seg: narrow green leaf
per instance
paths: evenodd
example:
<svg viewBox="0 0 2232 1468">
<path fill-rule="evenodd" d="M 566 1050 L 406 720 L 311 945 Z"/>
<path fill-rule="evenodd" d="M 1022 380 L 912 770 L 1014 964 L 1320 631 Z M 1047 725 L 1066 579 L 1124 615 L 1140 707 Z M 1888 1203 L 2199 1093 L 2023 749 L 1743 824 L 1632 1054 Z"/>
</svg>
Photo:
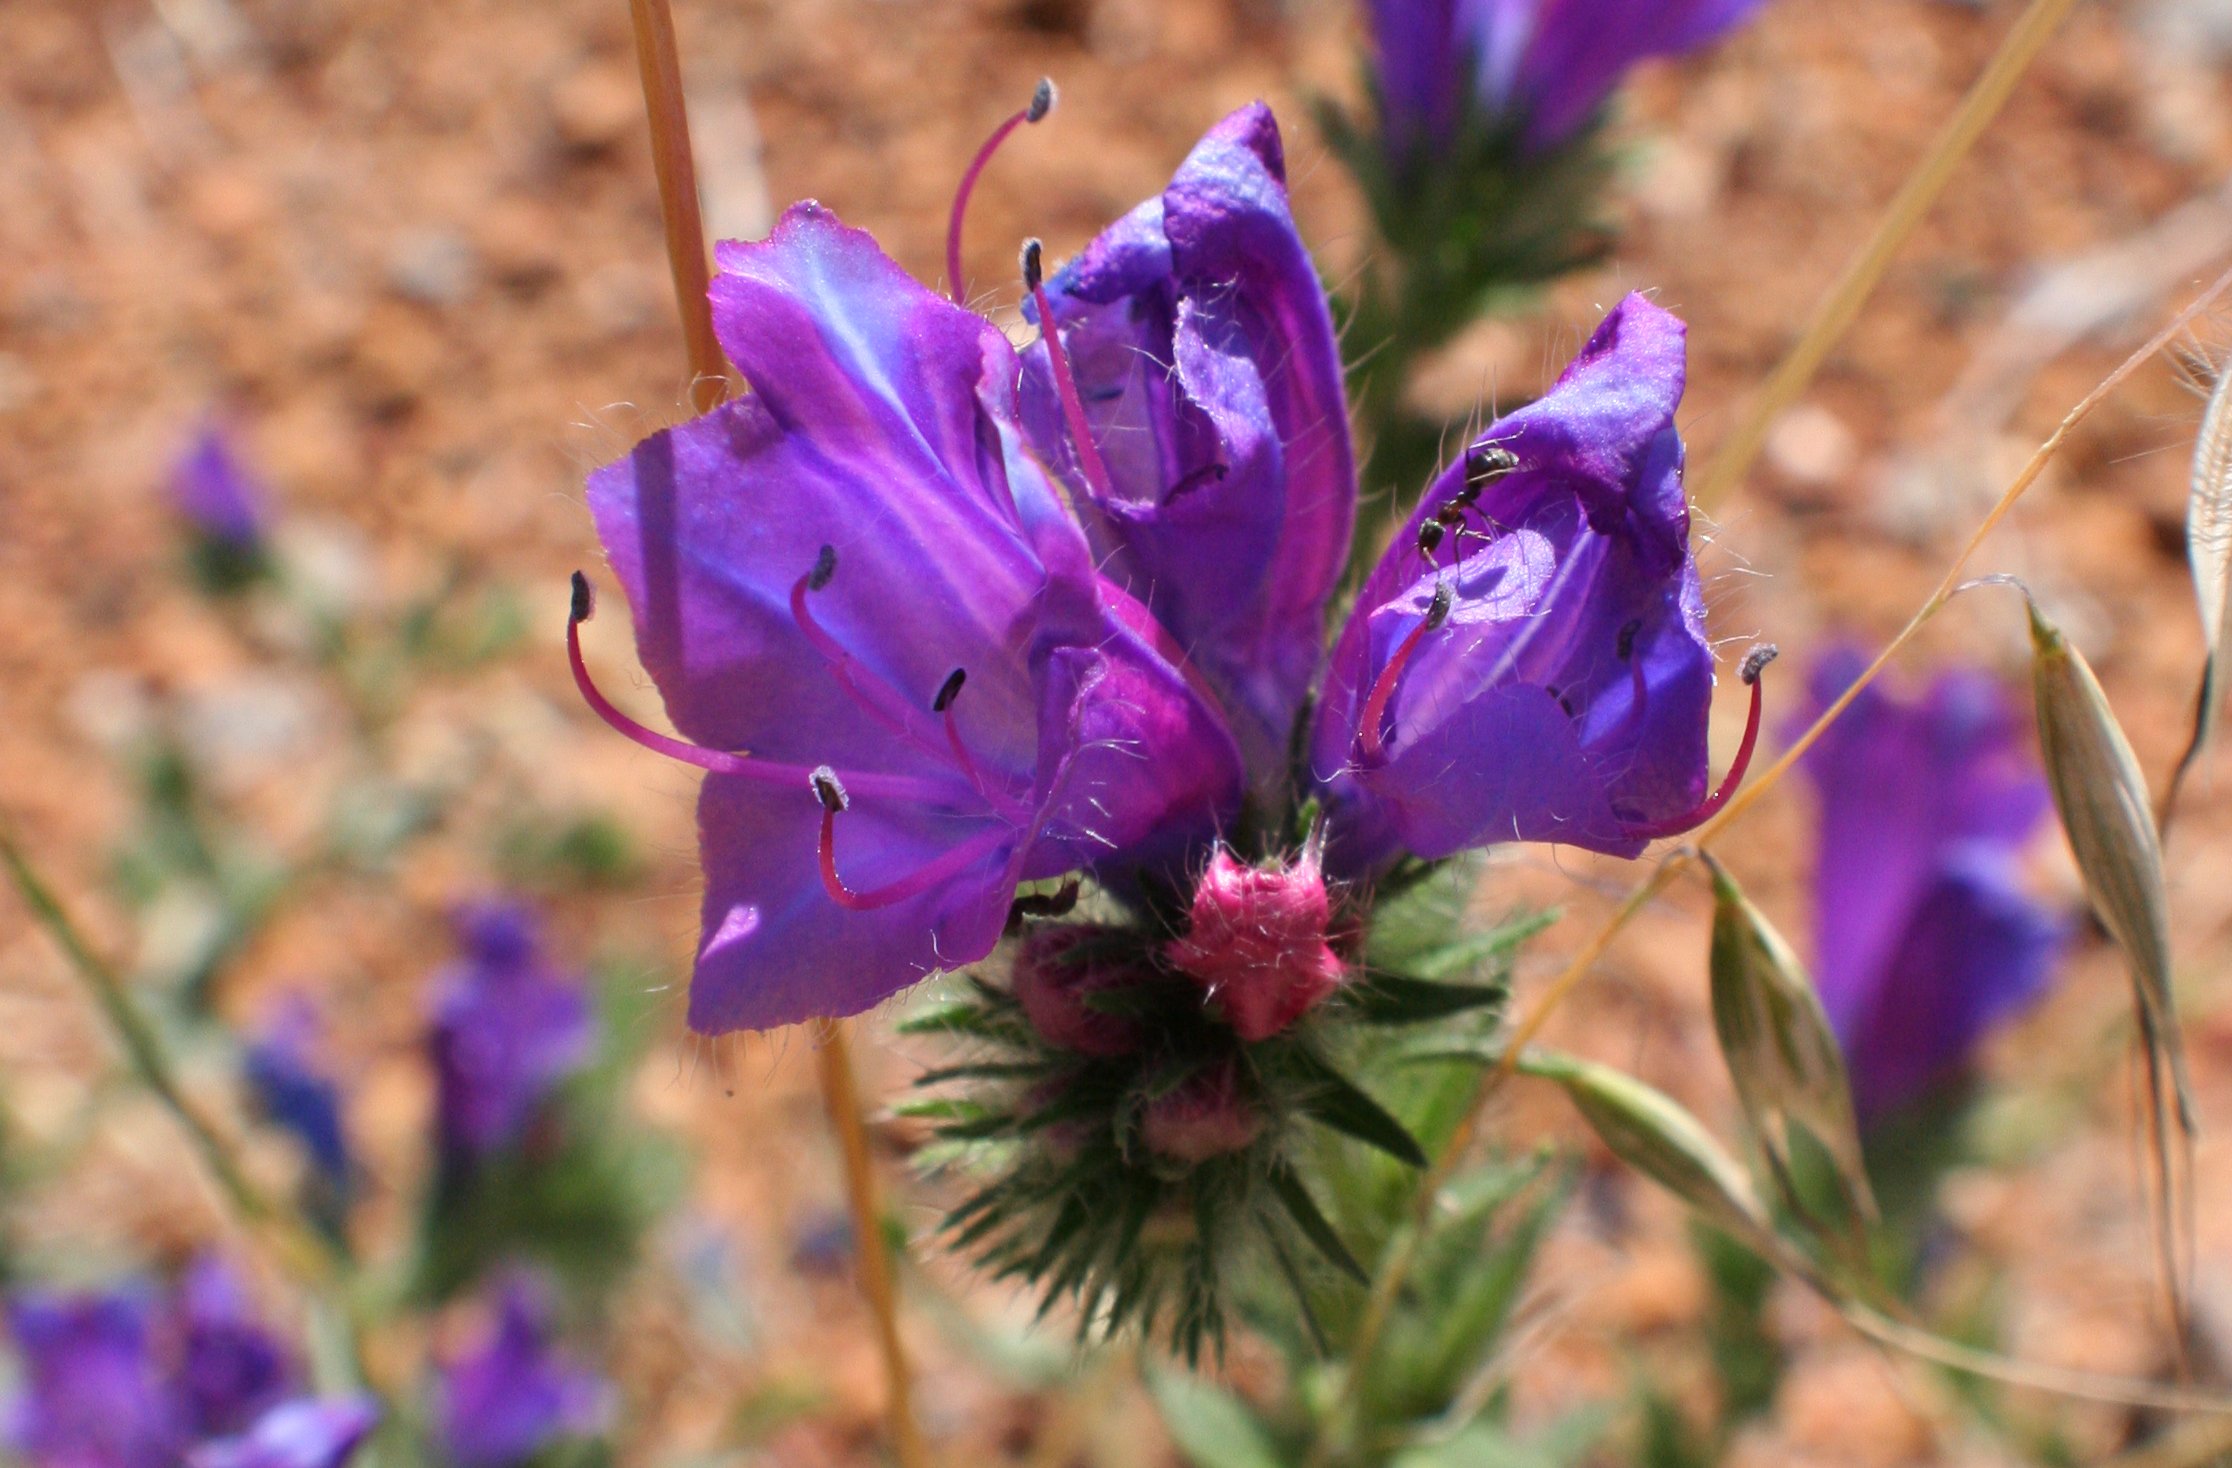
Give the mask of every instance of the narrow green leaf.
<svg viewBox="0 0 2232 1468">
<path fill-rule="evenodd" d="M 1271 1171 L 1269 1179 L 1275 1196 L 1309 1242 L 1333 1265 L 1361 1285 L 1369 1286 L 1369 1276 L 1323 1213 L 1303 1182 L 1290 1166 L 1282 1162 Z"/>
<path fill-rule="evenodd" d="M 2095 911 L 2126 955 L 2132 974 L 2143 1042 L 2148 1046 L 2150 1065 L 2167 1071 L 2180 1125 L 2190 1135 L 2197 1128 L 2173 995 L 2168 907 L 2160 843 L 2140 766 L 2089 664 L 2033 603 L 2030 609 L 2036 702 L 2044 764 L 2053 797 Z"/>
<path fill-rule="evenodd" d="M 1839 1045 L 1810 978 L 1780 934 L 1743 895 L 1725 869 L 1708 854 L 1716 901 L 1709 960 L 1712 1012 L 1721 1048 L 1748 1122 L 1768 1158 L 1775 1181 L 1793 1211 L 1803 1218 L 1807 1212 L 1793 1182 L 1792 1127 L 1809 1130 L 1830 1158 L 1848 1208 L 1856 1219 L 1874 1222 L 1878 1216 L 1863 1157 L 1847 1071 Z"/>
<path fill-rule="evenodd" d="M 1354 986 L 1350 992 L 1353 1014 L 1364 1023 L 1396 1025 L 1422 1023 L 1502 1003 L 1509 996 L 1506 986 L 1436 982 L 1394 974 L 1372 972 Z"/>
<path fill-rule="evenodd" d="M 1425 1168 L 1428 1160 L 1418 1142 L 1399 1120 L 1332 1066 L 1308 1051 L 1295 1051 L 1290 1061 L 1305 1083 L 1298 1101 L 1306 1113 L 1322 1124 L 1380 1150 L 1414 1167 Z"/>
<path fill-rule="evenodd" d="M 1487 961 L 1511 954 L 1528 940 L 1554 924 L 1562 916 L 1556 908 L 1510 921 L 1488 931 L 1460 938 L 1418 955 L 1408 966 L 1411 972 L 1422 978 L 1441 980 L 1471 973 Z"/>
</svg>

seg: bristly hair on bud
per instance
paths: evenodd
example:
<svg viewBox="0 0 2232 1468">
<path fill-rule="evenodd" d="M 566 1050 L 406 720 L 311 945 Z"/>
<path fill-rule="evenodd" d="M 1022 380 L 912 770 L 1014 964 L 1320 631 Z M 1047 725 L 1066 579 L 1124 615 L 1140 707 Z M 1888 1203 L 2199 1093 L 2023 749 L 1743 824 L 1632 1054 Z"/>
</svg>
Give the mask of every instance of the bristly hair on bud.
<svg viewBox="0 0 2232 1468">
<path fill-rule="evenodd" d="M 1779 647 L 1772 643 L 1761 643 L 1756 645 L 1747 653 L 1740 666 L 1739 677 L 1742 684 L 1752 686 L 1756 684 L 1767 666 L 1779 656 Z"/>
<path fill-rule="evenodd" d="M 849 798 L 841 782 L 831 767 L 824 764 L 811 772 L 810 779 L 811 787 L 826 813 L 834 815 L 846 811 L 849 807 Z"/>
<path fill-rule="evenodd" d="M 1023 114 L 1025 123 L 1034 124 L 1041 121 L 1051 112 L 1058 100 L 1058 92 L 1052 77 L 1041 77 Z"/>
<path fill-rule="evenodd" d="M 1043 282 L 1042 261 L 1042 241 L 1034 236 L 1025 240 L 1020 250 L 1019 259 L 1026 291 L 1037 291 Z"/>
<path fill-rule="evenodd" d="M 948 711 L 964 687 L 966 680 L 966 668 L 956 666 L 942 684 L 933 701 L 932 712 L 942 714 Z"/>
<path fill-rule="evenodd" d="M 833 578 L 837 565 L 837 556 L 833 545 L 824 544 L 820 548 L 814 565 L 807 579 L 807 589 L 817 592 L 825 588 Z"/>
<path fill-rule="evenodd" d="M 569 622 L 576 626 L 593 618 L 595 607 L 595 595 L 593 586 L 584 573 L 577 569 L 571 575 Z"/>
</svg>

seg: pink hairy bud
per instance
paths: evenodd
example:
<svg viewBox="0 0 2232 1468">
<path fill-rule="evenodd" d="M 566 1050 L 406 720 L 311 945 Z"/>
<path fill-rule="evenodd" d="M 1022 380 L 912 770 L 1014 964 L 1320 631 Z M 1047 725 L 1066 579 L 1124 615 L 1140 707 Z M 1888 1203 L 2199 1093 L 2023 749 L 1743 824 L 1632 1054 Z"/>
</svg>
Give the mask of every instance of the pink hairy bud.
<svg viewBox="0 0 2232 1468">
<path fill-rule="evenodd" d="M 1148 1104 L 1141 1124 L 1147 1148 L 1159 1156 L 1193 1165 L 1247 1149 L 1255 1142 L 1265 1126 L 1262 1113 L 1248 1096 L 1236 1061 L 1228 1059 L 1194 1075 Z"/>
<path fill-rule="evenodd" d="M 1243 863 L 1221 848 L 1215 853 L 1194 894 L 1188 933 L 1166 947 L 1168 962 L 1203 986 L 1229 1025 L 1243 1039 L 1254 1043 L 1276 1035 L 1332 994 L 1344 980 L 1346 966 L 1328 942 L 1331 906 L 1314 840 L 1292 864 L 1263 869 Z"/>
<path fill-rule="evenodd" d="M 1025 942 L 1012 970 L 1011 989 L 1033 1028 L 1048 1045 L 1100 1059 L 1128 1055 L 1139 1048 L 1142 1036 L 1135 1020 L 1095 1008 L 1091 997 L 1130 987 L 1147 977 L 1142 966 L 1119 957 L 1101 957 L 1078 951 L 1082 945 L 1104 944 L 1111 930 L 1084 925 L 1041 928 Z"/>
</svg>

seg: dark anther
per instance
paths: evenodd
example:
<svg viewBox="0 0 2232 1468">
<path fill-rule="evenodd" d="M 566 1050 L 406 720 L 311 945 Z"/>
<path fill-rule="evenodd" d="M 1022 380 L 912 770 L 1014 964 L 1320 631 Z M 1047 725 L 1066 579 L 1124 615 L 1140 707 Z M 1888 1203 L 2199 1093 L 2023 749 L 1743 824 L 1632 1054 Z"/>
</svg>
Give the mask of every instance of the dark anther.
<svg viewBox="0 0 2232 1468">
<path fill-rule="evenodd" d="M 1074 878 L 1064 882 L 1056 892 L 1018 895 L 1011 903 L 1006 929 L 1009 934 L 1019 931 L 1026 918 L 1057 918 L 1067 915 L 1075 909 L 1080 895 L 1080 883 Z"/>
<path fill-rule="evenodd" d="M 808 589 L 817 592 L 825 588 L 834 576 L 837 564 L 837 557 L 833 546 L 825 544 L 820 549 L 807 583 Z"/>
<path fill-rule="evenodd" d="M 1770 642 L 1754 646 L 1746 655 L 1740 667 L 1739 678 L 1745 686 L 1755 685 L 1765 668 L 1779 656 L 1779 648 Z"/>
<path fill-rule="evenodd" d="M 966 668 L 956 667 L 948 676 L 935 696 L 932 707 L 934 713 L 942 714 L 947 711 L 963 688 L 966 678 Z"/>
<path fill-rule="evenodd" d="M 1616 642 L 1616 656 L 1619 661 L 1624 662 L 1629 660 L 1633 654 L 1635 642 L 1642 628 L 1642 619 L 1631 619 L 1620 628 Z"/>
<path fill-rule="evenodd" d="M 1445 623 L 1453 608 L 1454 600 L 1454 591 L 1450 582 L 1443 580 L 1438 582 L 1424 624 L 1425 630 L 1430 632 L 1438 629 Z"/>
<path fill-rule="evenodd" d="M 1429 519 L 1420 524 L 1417 534 L 1417 549 L 1422 556 L 1431 558 L 1440 547 L 1445 533 L 1443 525 L 1437 519 Z"/>
<path fill-rule="evenodd" d="M 1020 257 L 1025 289 L 1029 291 L 1038 291 L 1043 279 L 1041 258 L 1042 252 L 1042 242 L 1034 237 L 1026 240 L 1022 247 Z"/>
<path fill-rule="evenodd" d="M 1228 465 L 1218 461 L 1212 461 L 1185 474 L 1174 484 L 1165 497 L 1165 504 L 1205 484 L 1221 482 L 1229 472 Z M 1120 395 L 1119 390 L 1103 395 L 1103 399 Z"/>
<path fill-rule="evenodd" d="M 1466 457 L 1466 484 L 1475 496 L 1483 488 L 1517 470 L 1519 466 L 1518 457 L 1503 445 L 1490 443 L 1475 446 L 1468 450 Z"/>
<path fill-rule="evenodd" d="M 1038 82 L 1024 114 L 1024 121 L 1034 124 L 1044 119 L 1052 109 L 1057 99 L 1057 91 L 1054 83 L 1049 76 Z"/>
<path fill-rule="evenodd" d="M 810 775 L 810 783 L 824 810 L 830 814 L 843 813 L 849 806 L 849 799 L 840 781 L 831 767 L 825 765 L 816 768 Z"/>
<path fill-rule="evenodd" d="M 577 570 L 572 573 L 569 623 L 576 624 L 585 622 L 593 617 L 595 604 L 594 589 L 583 572 Z"/>
</svg>

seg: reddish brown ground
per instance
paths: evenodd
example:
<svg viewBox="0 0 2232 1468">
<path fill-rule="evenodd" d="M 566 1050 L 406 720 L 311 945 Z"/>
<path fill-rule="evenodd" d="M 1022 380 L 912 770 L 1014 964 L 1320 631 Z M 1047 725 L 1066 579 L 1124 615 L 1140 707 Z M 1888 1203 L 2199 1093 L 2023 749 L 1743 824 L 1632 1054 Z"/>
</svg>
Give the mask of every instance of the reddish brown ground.
<svg viewBox="0 0 2232 1468">
<path fill-rule="evenodd" d="M 443 902 L 488 875 L 488 835 L 519 802 L 616 812 L 654 859 L 635 891 L 566 905 L 559 926 L 580 951 L 638 955 L 676 976 L 694 924 L 687 774 L 607 734 L 576 703 L 558 652 L 565 573 L 596 561 L 579 478 L 640 429 L 677 416 L 682 370 L 622 1 L 12 0 L 0 26 L 0 806 L 115 948 L 128 936 L 101 874 L 131 809 L 105 729 L 134 690 L 208 704 L 228 723 L 258 694 L 296 718 L 264 745 L 235 750 L 225 800 L 278 840 L 299 840 L 346 768 L 334 699 L 295 672 L 250 682 L 272 631 L 230 622 L 182 590 L 157 486 L 187 425 L 224 403 L 294 514 L 358 555 L 375 602 L 420 595 L 452 566 L 525 589 L 533 635 L 497 669 L 434 682 L 388 714 L 407 769 L 477 767 L 449 828 L 382 888 L 339 884 L 294 907 L 247 956 L 227 1004 L 304 975 L 332 991 L 376 1169 L 391 1183 L 412 1174 L 426 1099 L 412 1048 Z M 1715 633 L 1776 638 L 1798 667 L 1833 627 L 1883 637 L 1921 597 L 1994 485 L 2232 240 L 2220 208 L 2190 263 L 2111 270 L 2137 309 L 2066 353 L 2019 346 L 1982 375 L 2005 406 L 1947 396 L 2039 266 L 2131 235 L 2218 185 L 2232 159 L 2232 117 L 2205 50 L 2145 44 L 2140 7 L 2086 7 L 2046 54 L 1741 494 L 1715 513 Z M 1057 121 L 1011 148 L 980 193 L 967 261 L 978 288 L 1008 294 L 1015 241 L 1034 232 L 1059 256 L 1157 185 L 1197 133 L 1230 106 L 1268 95 L 1288 122 L 1301 219 L 1336 275 L 1359 249 L 1359 214 L 1298 99 L 1349 85 L 1349 7 L 1326 0 L 686 1 L 678 7 L 716 226 L 763 228 L 768 205 L 816 195 L 934 280 L 950 186 L 984 129 L 1050 71 L 1065 90 Z M 1618 261 L 1461 344 L 1427 394 L 1459 414 L 1490 384 L 1536 385 L 1618 291 L 1648 287 L 1692 323 L 1693 375 L 1684 424 L 1703 459 L 2013 17 L 1936 0 L 1783 1 L 1730 46 L 1634 91 L 1635 174 Z M 672 1285 L 633 1296 L 624 1373 L 635 1411 L 627 1462 L 715 1444 L 740 1397 L 806 1391 L 821 1404 L 771 1441 L 781 1464 L 870 1462 L 878 1378 L 851 1292 L 785 1268 L 792 1228 L 839 1197 L 800 1034 L 709 1049 L 683 1037 L 678 994 L 663 1008 L 638 1099 L 702 1149 L 697 1206 L 743 1235 L 760 1345 L 722 1354 L 680 1335 Z M 2008 1342 L 2027 1356 L 2127 1373 L 2162 1367 L 2131 1137 L 2119 965 L 2090 947 L 2050 1006 L 1994 1046 L 2003 1165 L 1955 1180 L 1951 1208 L 2000 1284 Z M 2200 648 L 2180 547 L 2184 465 L 2199 405 L 2160 364 L 2098 412 L 1978 564 L 2027 576 L 2093 656 L 2153 776 L 2175 758 Z M 1638 1360 L 1679 1388 L 1704 1372 L 1678 1351 L 1702 1305 L 1674 1210 L 1634 1188 L 1626 1227 L 1578 1210 L 1553 1249 L 1514 1364 L 1524 1421 L 1621 1389 Z M 2000 1463 L 1935 1381 L 1875 1356 L 1795 1293 L 1777 1311 L 1800 1356 L 1773 1414 L 1741 1444 L 1745 1464 Z M 86 1271 L 220 1228 L 220 1213 L 159 1116 L 124 1106 L 18 1218 L 33 1257 Z M 1634 1066 L 1723 1122 L 1729 1105 L 1702 1011 L 1703 932 L 1694 890 L 1642 920 L 1551 1034 Z M 1164 1462 L 1136 1393 L 1109 1380 L 1062 1406 L 984 1368 L 922 1311 L 912 1320 L 929 1426 L 960 1461 Z M 27 1135 L 51 1142 L 104 1051 L 55 954 L 0 900 L 0 1096 Z M 2232 1027 L 2222 1015 L 2232 800 L 2205 777 L 2171 854 L 2192 1044 L 2211 1138 L 2232 1125 Z M 1532 852 L 1491 900 L 1555 897 L 1570 914 L 1529 960 L 1536 981 L 1584 937 L 1633 870 Z M 1767 908 L 1803 932 L 1804 802 L 1777 796 L 1727 852 Z M 1972 656 L 2019 674 L 2024 649 L 2010 594 L 1963 598 L 1909 661 Z M 2208 1140 L 2200 1150 L 2203 1318 L 2232 1281 L 2232 1157 Z M 1514 1143 L 1574 1132 L 1560 1102 L 1519 1093 L 1498 1120 Z M 624 618 L 595 623 L 590 656 L 638 709 Z M 2088 1454 L 2115 1443 L 2123 1420 L 2108 1411 L 2070 1419 Z M 905 1080 L 871 1024 L 862 1043 L 881 1091 Z M 1951 469 L 1896 492 L 1893 466 L 1932 454 Z M 2046 850 L 2041 880 L 2071 888 L 2066 859 Z"/>
</svg>

